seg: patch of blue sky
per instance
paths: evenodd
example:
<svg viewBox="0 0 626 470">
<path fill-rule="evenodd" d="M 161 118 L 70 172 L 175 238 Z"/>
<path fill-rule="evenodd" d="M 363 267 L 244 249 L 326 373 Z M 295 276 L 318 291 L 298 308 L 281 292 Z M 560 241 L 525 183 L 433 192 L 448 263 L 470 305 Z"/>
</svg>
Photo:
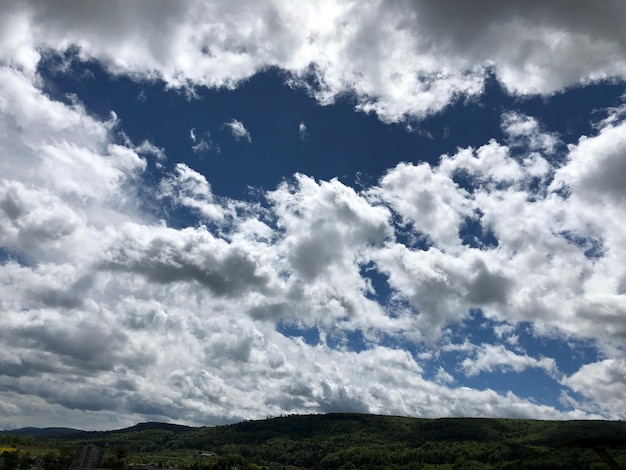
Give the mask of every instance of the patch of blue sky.
<svg viewBox="0 0 626 470">
<path fill-rule="evenodd" d="M 538 357 L 544 356 L 553 358 L 559 371 L 564 374 L 569 375 L 575 372 L 584 364 L 592 363 L 602 359 L 602 354 L 595 341 L 589 338 L 577 338 L 553 331 L 548 334 L 538 334 L 531 324 L 525 322 L 518 325 L 515 329 L 513 334 L 517 336 L 517 343 L 529 356 Z"/>
<path fill-rule="evenodd" d="M 534 358 L 548 357 L 554 359 L 558 370 L 562 373 L 569 375 L 578 370 L 582 364 L 594 362 L 600 359 L 601 354 L 594 340 L 586 338 L 576 338 L 554 331 L 539 333 L 530 322 L 521 322 L 514 324 L 492 320 L 486 317 L 480 309 L 474 309 L 461 323 L 448 325 L 447 333 L 440 344 L 444 346 L 452 344 L 460 346 L 466 343 L 476 346 L 483 344 L 501 344 L 511 351 Z M 459 362 L 471 352 L 459 347 L 445 351 L 440 349 L 441 357 Z"/>
<path fill-rule="evenodd" d="M 320 331 L 317 326 L 305 326 L 283 321 L 279 321 L 276 325 L 276 331 L 286 337 L 293 338 L 301 338 L 307 344 L 311 346 L 319 345 L 321 340 Z"/>
<path fill-rule="evenodd" d="M 467 341 L 474 344 L 479 344 L 482 342 L 492 343 L 500 339 L 494 328 L 501 324 L 486 317 L 483 313 L 481 309 L 471 309 L 462 322 L 448 325 L 445 331 L 443 341 L 447 343 L 457 343 Z"/>
<path fill-rule="evenodd" d="M 348 94 L 338 98 L 333 105 L 321 106 L 303 90 L 288 87 L 284 73 L 276 69 L 268 69 L 253 76 L 234 90 L 195 88 L 193 97 L 178 90 L 166 90 L 160 80 L 137 82 L 127 77 L 112 77 L 96 62 L 80 62 L 71 50 L 63 56 L 49 54 L 39 67 L 46 92 L 55 99 L 68 100 L 68 94 L 75 96 L 94 114 L 106 119 L 113 110 L 121 121 L 124 132 L 136 143 L 148 140 L 165 150 L 169 160 L 164 164 L 165 170 L 182 161 L 206 176 L 216 194 L 236 198 L 250 198 L 250 187 L 272 190 L 284 179 L 298 172 L 320 179 L 338 178 L 347 185 L 356 186 L 373 184 L 388 170 L 400 162 L 437 164 L 441 154 L 454 154 L 459 147 L 483 145 L 491 139 L 505 140 L 499 121 L 503 113 L 513 110 L 536 117 L 545 131 L 557 133 L 564 143 L 576 142 L 580 134 L 594 135 L 591 119 L 599 108 L 618 105 L 626 86 L 609 83 L 572 89 L 547 99 L 533 98 L 520 99 L 509 95 L 493 76 L 487 78 L 481 100 L 456 100 L 443 112 L 416 122 L 383 124 L 374 115 L 354 112 L 355 99 Z M 214 147 L 199 155 L 192 149 L 191 128 L 200 136 L 210 134 Z M 249 133 L 252 140 L 234 139 L 224 124 L 234 119 L 241 121 Z M 301 139 L 300 123 L 305 124 L 307 139 Z M 416 132 L 407 132 L 408 126 Z"/>
<path fill-rule="evenodd" d="M 357 353 L 370 348 L 371 344 L 366 338 L 360 329 L 351 330 L 335 329 L 330 331 L 326 338 L 326 342 L 327 346 L 333 349 L 338 349 L 357 352 Z"/>
<path fill-rule="evenodd" d="M 459 230 L 459 236 L 463 244 L 473 248 L 484 249 L 492 249 L 498 247 L 498 241 L 493 231 L 483 226 L 478 218 L 474 218 L 466 217 L 463 222 Z"/>
<path fill-rule="evenodd" d="M 424 368 L 425 375 L 429 375 L 429 370 L 437 370 L 434 351 L 432 347 L 420 341 L 415 341 L 409 337 L 406 331 L 400 331 L 395 334 L 391 334 L 383 331 L 376 331 L 369 334 L 376 337 L 376 343 L 392 349 L 397 349 L 407 351 L 420 366 Z"/>
<path fill-rule="evenodd" d="M 471 175 L 469 173 L 466 169 L 461 169 L 453 172 L 451 176 L 452 179 L 457 186 L 471 194 L 479 187 L 479 181 Z"/>
<path fill-rule="evenodd" d="M 359 352 L 369 348 L 371 344 L 366 338 L 362 331 L 358 329 L 351 330 L 340 328 L 335 328 L 323 333 L 318 326 L 307 326 L 281 321 L 276 325 L 276 331 L 289 338 L 300 338 L 307 344 L 311 346 L 316 346 L 322 344 L 332 349 L 336 349 Z"/>
<path fill-rule="evenodd" d="M 29 260 L 28 253 L 17 251 L 6 247 L 0 246 L 0 264 L 12 263 L 16 263 L 22 266 L 32 266 L 32 260 Z"/>
<path fill-rule="evenodd" d="M 539 118 L 542 127 L 549 132 L 556 132 L 563 143 L 567 145 L 577 143 L 580 135 L 591 136 L 597 135 L 598 131 L 596 124 L 607 117 L 607 109 L 620 106 L 623 101 L 623 96 L 626 91 L 626 83 L 614 81 L 605 81 L 583 86 L 572 87 L 548 97 L 533 96 L 515 100 L 516 106 L 522 113 Z"/>
<path fill-rule="evenodd" d="M 604 248 L 602 240 L 590 236 L 573 233 L 569 231 L 565 231 L 560 233 L 568 242 L 583 250 L 583 254 L 588 258 L 593 259 L 601 258 L 604 254 Z"/>
<path fill-rule="evenodd" d="M 276 326 L 276 331 L 289 338 L 301 338 L 307 345 L 314 346 L 322 344 L 332 349 L 360 352 L 378 346 L 382 346 L 393 349 L 399 349 L 407 351 L 419 362 L 424 362 L 419 355 L 431 351 L 424 344 L 412 342 L 401 332 L 395 335 L 377 330 L 369 330 L 365 332 L 359 328 L 351 329 L 338 327 L 331 329 L 324 328 L 324 332 L 317 326 L 308 326 L 286 321 L 279 321 Z"/>
<path fill-rule="evenodd" d="M 11 251 L 4 247 L 0 247 L 0 263 L 5 264 L 3 263 L 9 262 L 15 260 L 15 256 Z"/>
<path fill-rule="evenodd" d="M 359 274 L 363 279 L 367 279 L 371 287 L 371 290 L 365 292 L 365 296 L 369 299 L 385 304 L 389 301 L 391 293 L 391 289 L 388 283 L 388 276 L 378 270 L 374 262 L 370 262 L 360 266 Z"/>
<path fill-rule="evenodd" d="M 417 229 L 415 223 L 410 220 L 405 220 L 401 222 L 398 217 L 394 217 L 393 222 L 395 241 L 413 250 L 427 251 L 433 245 L 432 241 L 428 235 Z"/>
<path fill-rule="evenodd" d="M 454 375 L 457 386 L 465 386 L 480 390 L 490 389 L 502 394 L 511 392 L 520 397 L 537 403 L 541 403 L 561 409 L 565 408 L 559 401 L 562 388 L 556 379 L 541 368 L 531 367 L 521 371 L 515 371 L 505 366 L 499 366 L 488 372 L 483 372 L 475 376 L 468 376 L 455 371 Z"/>
</svg>

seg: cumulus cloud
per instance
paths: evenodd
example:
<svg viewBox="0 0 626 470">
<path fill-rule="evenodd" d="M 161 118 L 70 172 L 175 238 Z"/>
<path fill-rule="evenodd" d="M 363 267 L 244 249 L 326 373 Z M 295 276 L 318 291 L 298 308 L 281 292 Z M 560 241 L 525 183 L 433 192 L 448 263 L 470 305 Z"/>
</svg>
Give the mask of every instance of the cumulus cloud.
<svg viewBox="0 0 626 470">
<path fill-rule="evenodd" d="M 43 0 L 27 3 L 4 2 L 0 59 L 32 74 L 42 53 L 48 48 L 62 50 L 72 45 L 79 46 L 81 57 L 102 60 L 112 72 L 151 79 L 160 78 L 173 87 L 234 86 L 263 68 L 275 66 L 290 72 L 290 83 L 305 87 L 324 104 L 349 91 L 357 96 L 357 109 L 374 112 L 387 121 L 398 121 L 407 116 L 421 116 L 439 111 L 460 96 L 476 96 L 482 92 L 484 79 L 492 71 L 513 94 L 552 93 L 576 84 L 617 77 L 624 80 L 626 39 L 622 26 L 626 13 L 623 2 L 612 0 L 598 4 L 581 1 L 534 2 L 517 5 L 483 0 L 466 4 L 455 0 L 437 1 L 431 0 L 407 1 L 371 0 L 355 3 L 330 0 L 315 4 L 277 0 L 258 2 L 243 0 L 232 2 L 138 2 L 103 6 L 95 1 L 82 2 L 81 7 Z"/>
<path fill-rule="evenodd" d="M 592 151 L 610 160 L 620 154 L 610 151 L 626 130 L 620 122 L 607 123 L 597 134 L 570 147 L 566 161 L 556 169 L 540 155 L 544 147 L 528 144 L 527 155 L 495 141 L 442 156 L 439 166 L 398 164 L 374 186 L 359 192 L 337 180 L 321 181 L 299 174 L 265 194 L 266 205 L 216 198 L 206 177 L 181 163 L 163 176 L 151 196 L 165 207 L 188 209 L 197 223 L 177 229 L 138 209 L 134 197 L 147 158 L 161 158 L 149 144 L 116 143 L 118 123 L 91 118 L 78 104 L 66 105 L 47 99 L 26 74 L 6 67 L 0 124 L 4 130 L 0 207 L 2 248 L 14 254 L 0 268 L 1 309 L 5 312 L 1 342 L 12 352 L 0 362 L 2 399 L 26 421 L 30 409 L 84 409 L 93 419 L 107 417 L 122 423 L 148 418 L 199 423 L 216 423 L 280 413 L 349 410 L 428 416 L 454 415 L 574 418 L 615 415 L 591 401 L 565 412 L 509 394 L 454 387 L 452 374 L 441 368 L 432 382 L 424 378 L 423 366 L 405 350 L 380 346 L 381 335 L 432 344 L 446 325 L 463 320 L 470 308 L 481 308 L 488 317 L 512 324 L 525 320 L 573 335 L 594 335 L 623 348 L 623 256 L 625 248 L 620 205 L 610 204 L 619 195 L 607 184 L 605 197 L 591 197 L 579 165 L 594 163 Z M 531 366 L 556 375 L 555 360 L 514 353 L 499 346 L 482 345 L 458 365 L 469 375 L 498 370 L 521 371 Z M 607 400 L 619 408 L 620 358 L 585 367 L 562 383 L 581 394 L 590 378 L 601 375 Z M 315 346 L 277 332 L 276 322 L 319 329 L 320 340 Z M 497 239 L 497 246 L 482 244 L 462 231 L 469 218 Z M 530 118 L 517 117 L 515 135 L 546 142 Z M 384 275 L 391 296 L 387 304 L 378 301 L 368 271 Z M 357 353 L 347 346 L 349 334 L 361 331 L 366 348 Z M 605 251 L 590 257 L 582 235 L 599 239 Z M 463 189 L 454 179 L 461 172 L 469 176 Z M 42 171 L 27 171 L 24 160 Z M 76 177 L 93 184 L 75 185 Z"/>
<path fill-rule="evenodd" d="M 247 290 L 264 292 L 269 289 L 271 274 L 266 272 L 252 254 L 240 249 L 235 245 L 214 237 L 204 229 L 195 230 L 187 229 L 180 231 L 156 227 L 148 230 L 144 227 L 133 225 L 125 225 L 113 245 L 104 255 L 101 263 L 102 269 L 137 273 L 151 281 L 164 284 L 194 281 L 199 283 L 217 296 L 234 296 L 244 294 Z"/>
<path fill-rule="evenodd" d="M 252 142 L 250 134 L 243 124 L 243 123 L 233 118 L 231 121 L 224 123 L 224 126 L 228 128 L 233 136 L 236 140 L 245 139 L 250 143 Z"/>
<path fill-rule="evenodd" d="M 600 135 L 594 139 L 583 138 L 577 146 L 571 148 L 570 160 L 569 164 L 558 172 L 552 188 L 565 188 L 575 191 L 575 196 L 597 203 L 607 199 L 616 203 L 622 203 L 626 198 L 626 191 L 620 177 L 626 172 L 626 160 L 624 150 L 624 131 L 626 123 L 618 122 L 602 129 Z"/>
<path fill-rule="evenodd" d="M 518 113 L 509 112 L 502 115 L 502 127 L 509 140 L 509 146 L 516 147 L 520 147 L 530 150 L 538 150 L 542 151 L 546 154 L 551 154 L 559 143 L 558 137 L 552 134 L 547 133 L 541 130 L 537 120 L 529 116 L 525 116 Z"/>
<path fill-rule="evenodd" d="M 183 163 L 179 163 L 175 167 L 173 172 L 169 175 L 161 180 L 158 197 L 167 200 L 177 207 L 185 207 L 193 209 L 201 213 L 204 219 L 209 220 L 215 219 L 222 220 L 226 217 L 227 209 L 217 201 L 206 178 Z"/>
<path fill-rule="evenodd" d="M 571 376 L 563 379 L 562 383 L 581 395 L 592 403 L 598 410 L 615 419 L 622 419 L 621 411 L 626 405 L 626 401 L 623 393 L 626 386 L 626 361 L 622 359 L 606 359 L 602 361 L 585 365 Z"/>
</svg>

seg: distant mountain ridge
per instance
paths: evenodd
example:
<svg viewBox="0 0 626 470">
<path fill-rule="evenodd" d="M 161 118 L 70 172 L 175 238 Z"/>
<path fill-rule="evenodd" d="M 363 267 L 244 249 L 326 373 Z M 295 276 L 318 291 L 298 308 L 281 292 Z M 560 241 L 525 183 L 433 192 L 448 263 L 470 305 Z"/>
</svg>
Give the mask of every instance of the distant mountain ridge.
<svg viewBox="0 0 626 470">
<path fill-rule="evenodd" d="M 40 438 L 57 438 L 74 437 L 79 438 L 81 434 L 87 433 L 87 431 L 77 429 L 62 427 L 49 427 L 45 428 L 31 427 L 25 427 L 23 428 L 0 431 L 2 434 L 28 436 Z"/>
<path fill-rule="evenodd" d="M 15 435 L 28 436 L 40 438 L 64 438 L 79 439 L 85 437 L 97 435 L 105 435 L 111 433 L 128 433 L 159 430 L 157 431 L 168 431 L 177 434 L 194 430 L 199 428 L 182 425 L 158 422 L 144 422 L 125 428 L 101 431 L 89 431 L 71 428 L 61 427 L 48 427 L 44 428 L 34 427 L 26 427 L 17 429 L 5 430 L 0 430 L 0 433 L 8 435 Z"/>
<path fill-rule="evenodd" d="M 176 433 L 192 431 L 193 430 L 198 429 L 198 427 L 194 427 L 183 425 L 173 424 L 169 423 L 155 422 L 146 422 L 142 423 L 139 423 L 133 426 L 127 428 L 123 428 L 115 431 L 102 431 L 105 432 L 132 432 L 150 430 L 161 430 L 168 431 Z"/>
<path fill-rule="evenodd" d="M 320 433 L 353 431 L 357 429 L 361 431 L 375 432 L 385 428 L 393 429 L 401 423 L 403 427 L 407 426 L 420 428 L 420 434 L 428 435 L 432 440 L 467 439 L 469 434 L 486 440 L 496 439 L 505 428 L 521 426 L 524 430 L 522 434 L 531 433 L 529 426 L 541 434 L 563 437 L 588 437 L 600 435 L 607 437 L 617 432 L 622 438 L 626 438 L 626 422 L 622 421 L 579 420 L 561 421 L 490 418 L 438 418 L 434 419 L 351 413 L 330 413 L 326 414 L 294 415 L 257 420 L 246 420 L 241 422 L 217 426 L 200 426 L 196 427 L 162 422 L 143 422 L 124 428 L 96 431 L 92 431 L 63 427 L 27 427 L 9 430 L 0 430 L 0 434 L 30 436 L 40 438 L 56 438 L 79 439 L 102 438 L 127 434 L 140 435 L 144 433 L 164 432 L 173 439 L 180 435 L 188 434 L 205 436 L 219 430 L 241 436 L 259 433 L 263 434 L 300 436 Z"/>
<path fill-rule="evenodd" d="M 210 468 L 242 467 L 249 464 L 254 468 L 320 469 L 325 470 L 356 468 L 365 470 L 478 469 L 567 469 L 592 470 L 603 464 L 593 449 L 605 448 L 605 457 L 612 455 L 617 465 L 626 468 L 626 421 L 560 421 L 484 418 L 446 418 L 432 419 L 347 413 L 296 415 L 211 427 L 192 427 L 166 423 L 150 422 L 112 431 L 85 431 L 68 428 L 23 428 L 0 433 L 28 436 L 45 441 L 45 446 L 77 446 L 91 443 L 103 448 L 124 450 L 132 453 L 134 462 L 155 465 L 173 465 L 172 455 L 187 455 L 194 459 L 211 457 L 216 464 L 221 460 L 224 465 Z M 189 468 L 190 462 L 181 461 L 181 468 Z"/>
</svg>

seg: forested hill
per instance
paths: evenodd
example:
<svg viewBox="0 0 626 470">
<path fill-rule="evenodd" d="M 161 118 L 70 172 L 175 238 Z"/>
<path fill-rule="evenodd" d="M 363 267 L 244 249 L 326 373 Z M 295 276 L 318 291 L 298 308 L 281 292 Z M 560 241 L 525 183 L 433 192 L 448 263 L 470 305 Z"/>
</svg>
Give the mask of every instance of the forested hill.
<svg viewBox="0 0 626 470">
<path fill-rule="evenodd" d="M 613 457 L 626 469 L 626 448 L 613 448 L 626 441 L 626 422 L 590 421 L 551 421 L 508 419 L 484 419 L 462 418 L 426 419 L 355 414 L 329 414 L 325 415 L 297 415 L 257 421 L 249 421 L 226 426 L 196 428 L 158 423 L 147 423 L 116 431 L 83 433 L 48 441 L 60 445 L 94 443 L 109 449 L 125 448 L 127 454 L 133 454 L 133 463 L 163 464 L 176 457 L 196 455 L 195 460 L 185 460 L 190 468 L 226 468 L 230 465 L 254 469 L 264 468 L 363 468 L 367 469 L 420 468 L 490 468 L 608 468 L 593 450 L 578 448 L 593 439 L 608 448 Z M 199 460 L 198 455 L 215 457 Z"/>
<path fill-rule="evenodd" d="M 30 427 L 23 428 L 3 431 L 0 432 L 6 435 L 29 436 L 43 438 L 66 437 L 70 436 L 75 437 L 86 432 L 84 431 L 71 428 L 57 427 L 42 428 Z"/>
</svg>

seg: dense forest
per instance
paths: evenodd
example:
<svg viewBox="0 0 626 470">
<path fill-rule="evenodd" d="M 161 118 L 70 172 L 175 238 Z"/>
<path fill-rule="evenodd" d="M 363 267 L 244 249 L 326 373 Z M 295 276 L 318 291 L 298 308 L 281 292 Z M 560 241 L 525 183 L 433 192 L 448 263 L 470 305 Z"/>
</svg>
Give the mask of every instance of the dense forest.
<svg viewBox="0 0 626 470">
<path fill-rule="evenodd" d="M 430 419 L 354 414 L 329 414 L 325 415 L 296 415 L 257 421 L 248 421 L 226 426 L 196 428 L 160 423 L 145 423 L 121 430 L 101 432 L 88 432 L 62 428 L 26 429 L 0 433 L 4 470 L 38 468 L 44 470 L 68 470 L 74 450 L 84 444 L 93 443 L 105 449 L 103 467 L 123 470 L 134 465 L 145 464 L 157 468 L 179 468 L 201 470 L 234 468 L 243 469 L 497 469 L 606 469 L 611 467 L 593 447 L 606 450 L 613 460 L 626 469 L 626 422 L 590 421 L 544 421 L 538 420 L 459 418 Z"/>
</svg>

